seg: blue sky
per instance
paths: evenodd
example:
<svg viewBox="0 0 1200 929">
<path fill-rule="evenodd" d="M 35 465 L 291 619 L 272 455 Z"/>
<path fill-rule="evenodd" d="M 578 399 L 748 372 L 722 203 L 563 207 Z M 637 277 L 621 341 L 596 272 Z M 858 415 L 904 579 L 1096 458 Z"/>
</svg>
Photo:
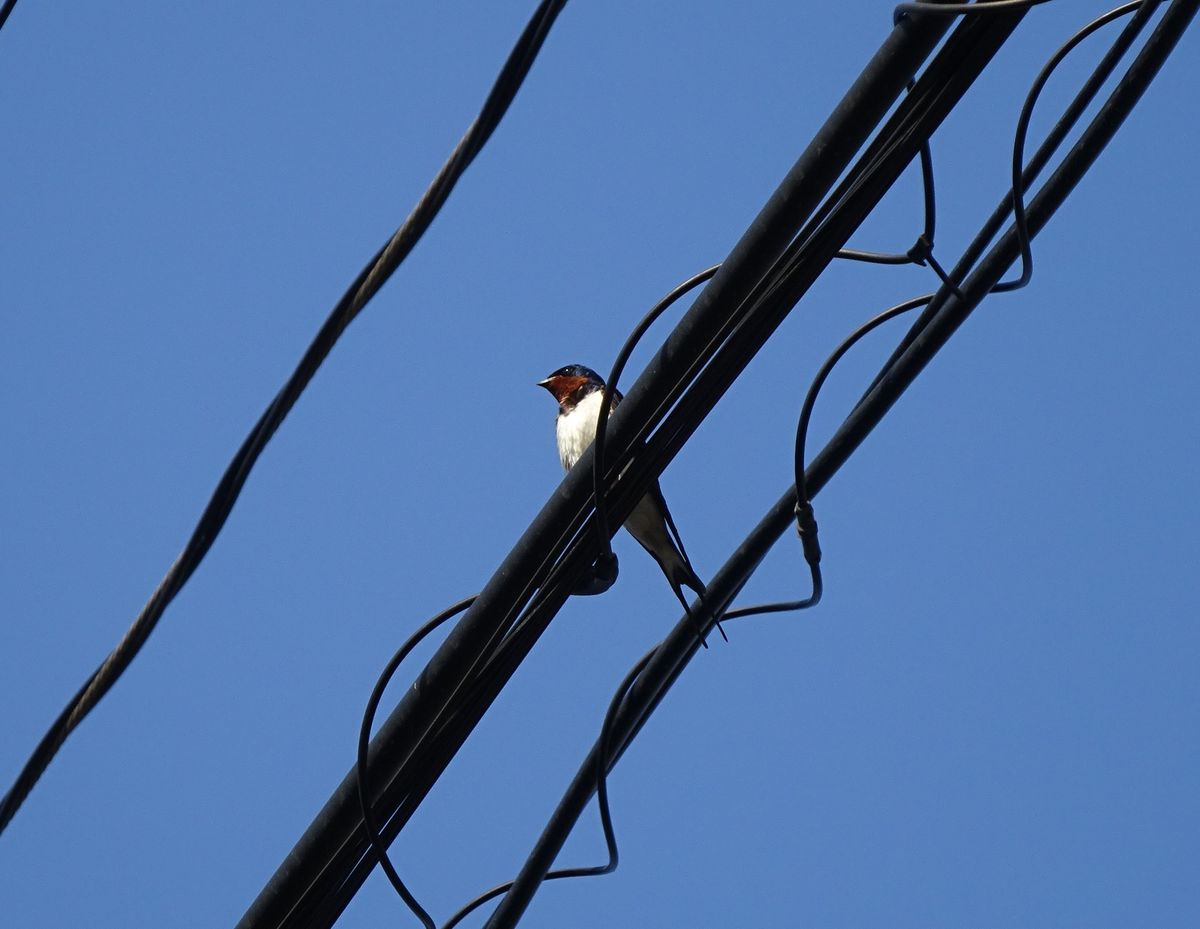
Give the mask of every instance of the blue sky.
<svg viewBox="0 0 1200 929">
<path fill-rule="evenodd" d="M 826 601 L 810 615 L 745 620 L 694 662 L 611 778 L 622 864 L 614 876 L 546 885 L 527 917 L 527 926 L 1194 926 L 1200 918 L 1195 864 L 1200 856 L 1197 518 L 1196 169 L 1200 37 L 1194 27 L 1110 148 L 1036 244 L 1033 286 L 987 302 L 816 502 L 826 556 Z M 559 481 L 551 400 L 532 383 L 568 361 L 606 369 L 631 326 L 673 284 L 723 257 L 890 27 L 888 4 L 663 3 L 635 7 L 569 4 L 505 122 L 409 260 L 348 332 L 263 456 L 224 532 L 127 675 L 72 738 L 0 841 L 0 889 L 12 926 L 232 926 L 350 766 L 361 709 L 386 658 L 426 616 L 479 589 Z M 180 549 L 226 463 L 346 285 L 404 216 L 476 111 L 533 4 L 50 4 L 24 0 L 0 35 L 0 105 L 7 141 L 0 187 L 0 391 L 5 479 L 0 486 L 0 778 L 6 787 L 48 723 L 121 634 Z M 656 566 L 623 534 L 621 580 L 609 594 L 568 604 L 393 850 L 413 889 L 438 918 L 515 872 L 597 731 L 611 693 L 630 665 L 679 618 Z M 711 575 L 790 481 L 791 444 L 803 392 L 820 362 L 860 320 L 932 286 L 929 270 L 837 265 L 812 290 L 663 476 L 662 485 L 701 576 Z M 1011 137 L 1025 89 L 1053 49 L 1106 6 L 1062 0 L 1036 9 L 936 137 L 940 258 L 949 265 L 1005 190 Z M 818 406 L 811 445 L 829 435 L 902 332 L 902 322 L 871 337 L 836 370 Z M 853 241 L 860 248 L 905 249 L 919 230 L 920 187 L 912 170 Z M 807 584 L 797 544 L 787 537 L 745 591 L 748 600 L 800 597 Z M 1102 32 L 1054 77 L 1032 126 L 1036 142 L 1105 46 Z M 341 927 L 411 924 L 378 873 L 345 912 Z M 560 863 L 601 862 L 604 846 L 590 810 Z"/>
</svg>

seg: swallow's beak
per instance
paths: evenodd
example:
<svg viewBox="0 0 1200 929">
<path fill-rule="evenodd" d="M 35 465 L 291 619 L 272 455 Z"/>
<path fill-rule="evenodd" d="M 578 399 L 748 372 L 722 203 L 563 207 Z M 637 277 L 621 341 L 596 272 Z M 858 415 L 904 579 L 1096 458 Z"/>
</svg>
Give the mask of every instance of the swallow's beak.
<svg viewBox="0 0 1200 929">
<path fill-rule="evenodd" d="M 549 390 L 551 389 L 551 385 L 554 379 L 553 377 L 548 377 L 540 381 L 536 382 L 536 386 L 540 386 Z"/>
</svg>

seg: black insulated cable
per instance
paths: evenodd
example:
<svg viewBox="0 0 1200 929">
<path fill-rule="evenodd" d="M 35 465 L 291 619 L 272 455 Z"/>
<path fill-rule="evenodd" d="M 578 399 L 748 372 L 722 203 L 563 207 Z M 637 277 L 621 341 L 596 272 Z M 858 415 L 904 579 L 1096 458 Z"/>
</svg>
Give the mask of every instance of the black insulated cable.
<svg viewBox="0 0 1200 929">
<path fill-rule="evenodd" d="M 961 281 L 970 272 L 1013 210 L 1015 203 L 1024 203 L 1022 192 L 1032 184 L 1044 169 L 1151 18 L 1162 0 L 1136 0 L 1108 12 L 1089 23 L 1067 41 L 1052 57 L 1045 70 L 1046 74 L 1084 39 L 1108 23 L 1131 12 L 1132 16 L 1025 166 L 1019 180 L 1001 200 L 949 274 L 950 280 Z M 936 297 L 919 316 L 868 389 L 872 389 L 935 315 L 940 304 L 940 297 Z M 1014 141 L 1014 151 L 1018 150 L 1020 134 Z M 1022 234 L 1028 238 L 1027 228 Z"/>
<path fill-rule="evenodd" d="M 364 827 L 379 864 L 398 895 L 426 929 L 436 929 L 436 925 L 401 879 L 389 856 L 387 848 L 380 835 L 380 829 L 373 811 L 372 792 L 370 788 L 369 740 L 375 717 L 384 692 L 401 663 L 421 641 L 440 626 L 469 607 L 476 597 L 470 596 L 449 607 L 429 620 L 410 636 L 391 658 L 378 679 L 367 704 L 360 727 L 357 745 L 356 768 L 359 806 Z"/>
<path fill-rule="evenodd" d="M 0 29 L 2 29 L 7 21 L 9 16 L 16 4 L 17 0 L 5 0 L 3 6 L 0 6 Z"/>
<path fill-rule="evenodd" d="M 0 833 L 12 818 L 68 736 L 115 683 L 144 645 L 164 612 L 204 558 L 228 518 L 255 462 L 347 327 L 405 259 L 433 221 L 463 173 L 493 133 L 509 107 L 566 0 L 542 0 L 505 63 L 480 112 L 406 220 L 364 268 L 330 314 L 296 368 L 251 431 L 227 467 L 188 542 L 123 637 L 53 723 L 0 803 Z"/>
<path fill-rule="evenodd" d="M 379 809 L 397 811 L 381 825 L 385 842 L 395 836 L 554 612 L 570 593 L 570 584 L 589 568 L 595 551 L 594 533 L 585 524 L 592 500 L 588 460 L 568 476 L 432 659 L 372 741 L 373 749 L 392 763 L 391 773 L 381 773 Z M 709 354 L 710 334 L 721 331 L 837 178 L 949 27 L 946 17 L 912 16 L 895 27 L 738 245 L 703 291 L 610 421 L 610 441 L 617 455 L 630 446 L 633 433 L 645 425 L 662 398 L 674 395 L 680 382 Z M 354 779 L 348 778 L 336 791 L 241 921 L 243 929 L 331 926 L 373 864 L 355 800 Z M 538 617 L 507 650 L 485 682 L 476 673 L 497 633 L 513 628 L 520 610 L 570 547 L 563 569 L 564 587 L 542 606 Z M 628 495 L 610 502 L 609 519 L 622 522 L 651 479 L 644 476 L 637 481 L 621 478 Z M 455 697 L 466 688 L 473 691 L 469 703 Z M 575 547 L 576 536 L 586 531 L 587 539 Z"/>
<path fill-rule="evenodd" d="M 811 496 L 824 487 L 958 327 L 1020 255 L 1018 236 L 1011 228 L 962 288 L 962 298 L 951 292 L 946 302 L 950 309 L 904 353 L 888 375 L 854 411 L 806 471 Z M 1036 236 L 1105 147 L 1162 65 L 1196 13 L 1200 0 L 1174 0 L 1161 22 L 1106 103 L 1061 164 L 1028 205 L 1029 233 Z M 510 890 L 487 924 L 487 929 L 509 929 L 517 923 L 592 793 L 598 749 L 594 746 L 559 804 Z M 614 765 L 697 650 L 686 617 L 677 624 L 637 680 L 614 724 L 612 757 Z M 792 522 L 797 490 L 793 486 L 781 497 L 711 581 L 712 603 L 733 599 L 767 551 Z"/>
</svg>

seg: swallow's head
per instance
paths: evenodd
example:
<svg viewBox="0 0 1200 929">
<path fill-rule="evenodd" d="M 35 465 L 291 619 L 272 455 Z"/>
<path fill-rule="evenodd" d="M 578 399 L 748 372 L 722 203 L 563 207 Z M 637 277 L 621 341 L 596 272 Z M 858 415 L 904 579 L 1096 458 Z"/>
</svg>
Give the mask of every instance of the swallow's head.
<svg viewBox="0 0 1200 929">
<path fill-rule="evenodd" d="M 593 392 L 604 388 L 604 382 L 596 372 L 583 365 L 573 364 L 558 369 L 537 384 L 547 389 L 558 403 L 562 413 L 569 412 L 581 400 Z"/>
</svg>

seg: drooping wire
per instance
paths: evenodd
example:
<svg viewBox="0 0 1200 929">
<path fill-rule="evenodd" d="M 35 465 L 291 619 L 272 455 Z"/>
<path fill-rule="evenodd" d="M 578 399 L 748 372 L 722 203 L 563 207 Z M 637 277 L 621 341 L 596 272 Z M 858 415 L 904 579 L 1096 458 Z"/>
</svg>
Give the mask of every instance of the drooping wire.
<svg viewBox="0 0 1200 929">
<path fill-rule="evenodd" d="M 392 861 L 370 802 L 369 767 L 368 750 L 371 733 L 382 697 L 400 665 L 422 640 L 444 623 L 470 607 L 477 597 L 473 596 L 460 601 L 433 617 L 410 636 L 391 658 L 377 680 L 365 709 L 358 734 L 356 771 L 359 805 L 365 832 L 379 864 L 396 892 L 425 929 L 436 929 L 436 923 L 415 897 L 399 875 Z M 627 675 L 612 698 L 601 728 L 599 762 L 597 766 L 597 795 L 600 819 L 609 859 L 604 865 L 562 869 L 547 873 L 546 880 L 607 874 L 616 869 L 619 859 L 607 788 L 607 774 L 612 728 L 617 714 L 630 688 L 657 651 L 657 645 L 639 660 Z M 509 890 L 511 881 L 493 888 L 471 901 L 452 916 L 442 929 L 451 929 L 474 910 Z"/>
<path fill-rule="evenodd" d="M 896 306 L 873 318 L 843 341 L 822 367 L 807 393 L 797 429 L 797 500 L 808 502 L 803 470 L 804 450 L 808 428 L 816 398 L 832 369 L 851 347 L 876 328 L 896 316 L 929 302 L 933 295 L 925 295 Z M 597 793 L 609 857 L 608 864 L 593 868 L 573 869 L 548 874 L 547 879 L 585 874 L 609 873 L 615 865 L 617 856 L 607 799 L 606 770 L 611 757 L 609 745 L 612 722 L 629 689 L 653 655 L 653 651 L 639 662 L 622 684 L 613 700 L 601 731 L 597 778 Z M 792 603 L 743 608 L 725 613 L 724 619 L 812 606 L 820 597 L 821 582 L 819 572 L 814 572 L 814 595 L 806 600 Z M 504 884 L 477 898 L 456 914 L 444 929 L 455 926 L 473 910 L 506 891 L 512 884 Z M 592 472 L 599 520 L 607 517 L 599 503 L 601 491 L 599 476 L 603 469 L 597 469 Z M 597 440 L 598 447 L 603 440 L 598 436 L 605 422 L 607 409 L 602 409 Z M 658 316 L 660 309 L 644 324 L 647 328 Z M 608 382 L 614 385 L 619 376 L 620 370 Z M 944 272 L 938 272 L 944 283 L 949 283 Z M 595 458 L 602 458 L 599 447 Z M 643 334 L 636 332 L 633 342 Z M 703 274 L 712 274 L 714 268 Z M 609 539 L 605 532 L 604 543 Z"/>
<path fill-rule="evenodd" d="M 1010 11 L 1015 9 L 1030 8 L 1050 1 L 1048 0 L 982 0 L 976 3 L 939 3 L 928 0 L 915 0 L 899 4 L 894 8 L 897 16 L 907 13 L 933 13 L 943 15 L 958 15 Z"/>
<path fill-rule="evenodd" d="M 903 302 L 880 313 L 859 327 L 844 340 L 825 361 L 814 378 L 806 395 L 798 421 L 795 444 L 794 467 L 798 506 L 809 504 L 805 466 L 805 458 L 807 435 L 816 400 L 828 377 L 836 365 L 854 345 L 875 329 L 899 315 L 929 303 L 935 297 L 932 292 Z"/>
<path fill-rule="evenodd" d="M 803 480 L 803 445 L 816 396 L 832 368 L 850 348 L 878 326 L 900 314 L 928 303 L 933 295 L 925 295 L 892 308 L 867 322 L 841 344 L 824 366 L 806 396 L 805 408 L 802 412 L 802 427 L 798 425 L 797 435 L 799 468 Z M 610 757 L 607 747 L 606 731 L 609 725 L 607 716 L 604 728 L 601 733 L 601 743 L 606 747 L 597 753 L 602 766 L 607 767 L 603 760 Z M 473 903 L 470 910 L 502 893 L 507 884 Z M 725 618 L 735 615 L 749 615 L 749 611 L 735 611 L 725 614 Z M 797 483 L 798 499 L 804 499 L 808 494 L 799 492 L 803 484 Z M 639 662 L 639 667 L 635 668 L 634 674 L 641 672 L 645 665 Z M 615 699 L 614 706 L 619 706 L 624 696 Z M 466 915 L 469 910 L 460 912 L 455 921 Z M 624 685 L 619 694 L 628 693 L 628 687 Z M 632 687 L 632 680 L 627 679 L 627 683 Z M 614 853 L 610 848 L 610 859 Z"/>
<path fill-rule="evenodd" d="M 545 880 L 608 874 L 616 869 L 619 859 L 607 789 L 607 773 L 611 758 L 611 735 L 616 716 L 628 692 L 658 650 L 657 644 L 637 662 L 617 689 L 605 716 L 598 742 L 596 785 L 597 805 L 609 858 L 604 865 L 564 869 L 548 872 Z M 796 443 L 798 511 L 806 503 L 811 515 L 811 504 L 807 496 L 802 464 L 808 427 L 817 396 L 834 367 L 855 344 L 876 328 L 898 315 L 928 302 L 933 294 L 927 294 L 886 310 L 860 327 L 838 346 L 822 366 L 809 389 L 800 415 Z M 613 383 L 620 375 L 636 342 L 667 307 L 689 290 L 711 277 L 718 268 L 714 267 L 699 273 L 681 284 L 656 305 L 635 329 L 619 354 L 607 384 Z M 809 557 L 806 542 L 806 557 L 812 572 L 813 594 L 804 600 L 745 607 L 723 612 L 722 620 L 810 608 L 819 602 L 823 593 L 819 548 L 815 557 Z M 377 685 L 360 733 L 358 765 L 360 800 L 367 795 L 365 780 L 367 739 L 373 716 L 383 690 L 399 663 L 415 643 L 410 640 L 393 659 Z M 415 901 L 392 867 L 377 829 L 369 824 L 368 833 L 377 855 L 395 889 L 429 929 L 428 915 Z M 514 883 L 509 881 L 492 888 L 471 901 L 454 914 L 441 929 L 452 929 L 474 910 L 508 891 Z M 600 456 L 601 429 L 597 428 L 597 460 Z M 602 400 L 600 423 L 607 421 Z M 433 627 L 427 623 L 417 638 Z M 813 543 L 816 535 L 814 522 L 811 532 Z M 462 609 L 471 601 L 463 601 Z"/>
<path fill-rule="evenodd" d="M 611 759 L 611 738 L 616 716 L 628 692 L 658 650 L 657 644 L 637 662 L 617 689 L 605 717 L 598 741 L 596 785 L 597 804 L 609 860 L 603 865 L 547 872 L 545 880 L 607 874 L 616 869 L 619 859 L 607 789 L 607 774 Z M 613 385 L 619 378 L 637 342 L 665 309 L 690 290 L 711 278 L 720 267 L 714 266 L 693 276 L 676 287 L 639 322 L 622 347 L 607 380 L 599 414 L 593 469 L 594 493 L 599 501 L 602 491 L 600 476 L 607 409 Z M 825 362 L 810 387 L 803 406 L 797 436 L 797 459 L 803 461 L 805 437 L 817 396 L 833 368 L 853 345 L 875 328 L 899 314 L 928 302 L 932 295 L 926 295 L 888 310 L 866 323 L 845 340 Z M 811 596 L 803 600 L 743 607 L 722 612 L 722 621 L 764 614 L 811 608 L 819 603 L 823 592 L 819 546 L 812 557 L 809 546 L 816 546 L 815 520 L 810 531 L 811 543 L 805 541 L 805 554 L 811 570 L 813 591 Z M 466 904 L 441 929 L 451 929 L 474 910 L 508 891 L 514 884 L 510 881 L 492 888 Z M 811 511 L 801 467 L 797 484 L 798 496 Z M 597 519 L 607 519 L 601 506 L 597 503 Z M 605 525 L 601 530 L 605 543 L 609 539 Z"/>
<path fill-rule="evenodd" d="M 678 300 L 696 287 L 712 278 L 721 266 L 713 265 L 682 282 L 659 301 L 641 320 L 627 338 L 619 352 L 606 379 L 601 399 L 594 445 L 593 466 L 593 490 L 596 512 L 595 519 L 601 551 L 611 555 L 611 537 L 606 509 L 603 505 L 603 482 L 608 416 L 611 410 L 617 383 L 636 345 L 662 313 Z"/>
<path fill-rule="evenodd" d="M 838 258 L 868 263 L 895 265 L 913 264 L 922 265 L 928 264 L 945 283 L 947 278 L 941 266 L 934 258 L 932 252 L 936 228 L 936 205 L 933 164 L 930 144 L 927 139 L 921 146 L 919 155 L 923 193 L 924 227 L 914 244 L 906 253 L 881 253 L 848 248 L 841 249 L 835 254 Z M 909 91 L 915 82 L 909 81 Z"/>
<path fill-rule="evenodd" d="M 118 644 L 70 701 L 39 743 L 0 804 L 0 829 L 1 833 L 73 729 L 104 696 L 139 652 L 168 606 L 200 564 L 225 523 L 257 459 L 345 329 L 396 270 L 428 228 L 460 178 L 497 127 L 519 89 L 566 0 L 544 0 L 538 6 L 507 59 L 480 112 L 405 221 L 364 268 L 330 314 L 289 379 L 258 420 L 225 471 L 188 542 Z"/>
<path fill-rule="evenodd" d="M 600 565 L 616 563 L 612 550 L 606 509 L 603 504 L 603 489 L 602 482 L 608 415 L 618 395 L 616 385 L 636 345 L 662 313 L 688 292 L 712 278 L 720 268 L 717 264 L 694 275 L 673 289 L 648 312 L 633 330 L 622 347 L 604 384 L 598 416 L 596 435 L 593 443 L 595 447 L 593 458 L 593 489 L 595 504 L 597 532 L 602 546 L 599 561 Z M 678 531 L 668 518 L 668 525 L 682 553 L 683 547 Z M 691 610 L 682 594 L 676 591 L 685 611 L 691 616 Z M 724 640 L 728 641 L 726 634 L 718 621 L 717 626 Z M 701 643 L 708 648 L 702 632 L 698 630 Z"/>
<path fill-rule="evenodd" d="M 601 553 L 597 559 L 598 575 L 607 582 L 607 586 L 593 588 L 588 592 L 601 592 L 615 580 L 616 557 L 612 550 L 607 511 L 603 504 L 603 481 L 608 415 L 616 395 L 616 385 L 634 349 L 660 315 L 680 298 L 715 275 L 720 266 L 714 265 L 684 281 L 669 293 L 644 316 L 627 338 L 616 358 L 605 384 L 601 400 L 593 460 L 593 490 L 596 512 L 595 518 Z M 932 157 L 929 143 L 925 141 L 920 150 L 924 215 L 923 229 L 913 247 L 907 253 L 884 253 L 853 249 L 842 249 L 836 254 L 839 258 L 877 264 L 928 264 L 944 283 L 949 282 L 946 273 L 933 257 L 932 250 L 936 226 L 936 205 Z M 765 606 L 740 609 L 721 618 L 735 618 L 761 612 L 774 612 L 799 608 L 792 604 L 774 604 Z M 810 548 L 810 554 L 815 551 L 815 559 L 811 564 L 815 595 L 802 603 L 813 606 L 820 598 L 821 580 L 819 568 L 814 566 L 819 560 L 819 549 Z M 725 632 L 718 620 L 717 627 L 724 638 Z M 814 540 L 810 545 L 815 544 L 815 529 L 808 534 Z"/>
<path fill-rule="evenodd" d="M 606 712 L 599 735 L 596 770 L 597 800 L 599 816 L 609 858 L 603 865 L 561 869 L 548 872 L 543 880 L 596 876 L 612 873 L 617 868 L 619 856 L 608 795 L 607 776 L 612 757 L 611 744 L 612 732 L 617 715 L 629 691 L 657 652 L 659 646 L 655 645 L 630 670 L 617 689 Z M 508 891 L 513 885 L 512 880 L 492 888 L 475 898 L 455 913 L 441 929 L 452 929 L 474 910 Z"/>
<path fill-rule="evenodd" d="M 478 594 L 459 601 L 433 617 L 408 638 L 392 656 L 377 680 L 363 714 L 357 739 L 356 774 L 359 808 L 368 842 L 381 868 L 395 891 L 425 929 L 436 929 L 436 924 L 405 884 L 391 860 L 379 823 L 369 802 L 371 794 L 369 779 L 368 751 L 371 734 L 382 697 L 400 665 L 422 640 L 446 621 L 469 608 L 476 601 Z M 531 607 L 538 605 L 545 592 L 540 590 Z M 451 924 L 467 914 L 464 910 Z M 480 674 L 485 674 L 489 666 L 485 664 Z"/>
<path fill-rule="evenodd" d="M 1032 246 L 1026 221 L 1024 192 L 1048 162 L 1133 42 L 1161 0 L 1134 0 L 1101 15 L 1077 31 L 1053 54 L 1035 80 L 1024 102 L 1014 135 L 1013 155 L 1014 179 L 1008 198 L 1014 217 L 1014 228 L 1022 260 L 1022 271 L 1016 279 L 995 284 L 991 292 L 1010 292 L 1029 284 L 1032 272 Z M 1093 33 L 1116 19 L 1136 11 L 1133 17 L 1029 161 L 1028 165 L 1018 169 L 1024 161 L 1024 147 L 1034 104 L 1051 74 L 1072 50 Z M 906 335 L 859 400 L 860 405 L 888 374 L 900 356 L 919 336 L 932 319 L 928 309 Z M 964 277 L 999 228 L 1006 213 L 999 208 L 987 222 L 960 263 L 959 276 Z"/>
<path fill-rule="evenodd" d="M 371 732 L 382 696 L 400 664 L 425 637 L 451 618 L 467 609 L 475 601 L 476 595 L 460 601 L 433 617 L 408 638 L 392 657 L 379 677 L 366 706 L 358 735 L 356 768 L 359 803 L 364 829 L 380 865 L 396 892 L 426 929 L 436 929 L 436 924 L 409 890 L 400 877 L 391 860 L 378 823 L 371 805 L 368 778 L 368 749 Z"/>
<path fill-rule="evenodd" d="M 822 595 L 823 586 L 819 565 L 821 554 L 817 538 L 817 527 L 807 493 L 804 462 L 806 438 L 816 397 L 833 368 L 849 349 L 878 326 L 917 307 L 928 305 L 936 295 L 931 293 L 901 303 L 876 316 L 853 332 L 822 365 L 806 396 L 797 427 L 794 465 L 797 494 L 797 524 L 812 578 L 813 595 L 803 600 L 741 608 L 726 612 L 722 618 L 731 619 L 754 615 L 803 609 L 815 605 Z M 1015 228 L 1022 261 L 1022 272 L 1016 279 L 996 284 L 990 292 L 994 293 L 1010 291 L 1026 286 L 1032 277 L 1032 255 L 1031 240 L 1026 220 L 1024 170 L 1024 148 L 1033 108 L 1052 73 L 1069 53 L 1091 34 L 1116 19 L 1146 5 L 1145 0 L 1135 0 L 1102 15 L 1078 31 L 1054 53 L 1036 77 L 1024 101 L 1014 137 L 1012 164 L 1012 206 Z M 931 215 L 932 181 L 931 176 L 926 180 L 927 216 Z M 940 278 L 961 298 L 962 294 L 942 270 L 935 268 Z"/>
<path fill-rule="evenodd" d="M 1014 136 L 1012 159 L 1012 207 L 1015 227 L 1021 254 L 1022 270 L 1018 277 L 1010 281 L 997 283 L 992 289 L 993 293 L 1009 292 L 1025 287 L 1031 280 L 1033 268 L 1032 247 L 1027 223 L 1025 197 L 1027 183 L 1024 179 L 1024 152 L 1033 109 L 1051 75 L 1072 50 L 1092 34 L 1114 20 L 1144 6 L 1148 8 L 1157 5 L 1157 0 L 1135 0 L 1102 15 L 1079 30 L 1055 52 L 1036 77 L 1024 101 Z"/>
<path fill-rule="evenodd" d="M 821 553 L 818 540 L 817 526 L 807 488 L 804 462 L 808 430 L 816 400 L 833 369 L 851 348 L 872 331 L 897 316 L 928 303 L 934 296 L 930 293 L 909 300 L 885 310 L 858 328 L 845 339 L 823 363 L 808 389 L 801 409 L 796 432 L 794 459 L 797 525 L 811 577 L 812 592 L 809 597 L 799 600 L 743 607 L 727 611 L 722 617 L 726 620 L 771 613 L 796 611 L 811 608 L 819 603 L 823 594 L 823 579 L 820 567 Z"/>
<path fill-rule="evenodd" d="M 944 284 L 953 285 L 944 269 L 933 255 L 936 226 L 936 205 L 934 172 L 930 142 L 927 138 L 921 144 L 919 154 L 923 193 L 924 227 L 913 246 L 905 253 L 882 253 L 846 248 L 841 249 L 835 254 L 838 258 L 870 263 L 897 265 L 914 264 L 930 267 Z M 908 81 L 908 91 L 912 90 L 916 81 Z"/>
</svg>

